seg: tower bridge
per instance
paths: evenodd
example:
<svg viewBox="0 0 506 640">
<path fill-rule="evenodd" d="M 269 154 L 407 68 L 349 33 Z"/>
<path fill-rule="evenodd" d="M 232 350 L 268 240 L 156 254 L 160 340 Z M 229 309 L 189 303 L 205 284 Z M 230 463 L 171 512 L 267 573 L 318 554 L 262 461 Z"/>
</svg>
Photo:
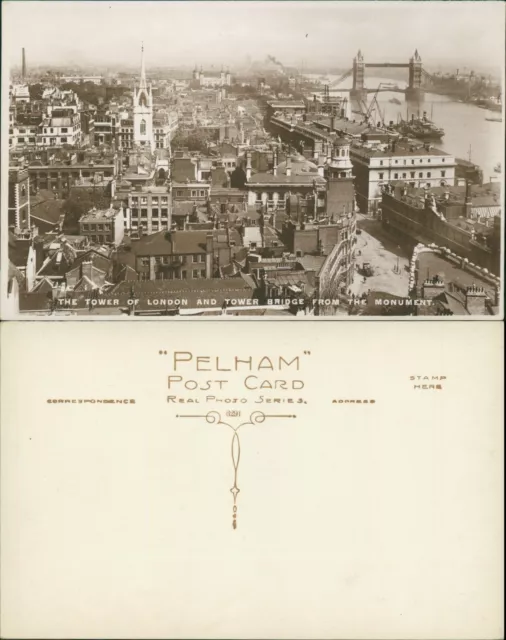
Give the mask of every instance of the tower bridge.
<svg viewBox="0 0 506 640">
<path fill-rule="evenodd" d="M 352 88 L 350 91 L 350 98 L 358 100 L 365 100 L 368 93 L 377 91 L 377 88 L 366 88 L 365 83 L 365 68 L 404 68 L 408 69 L 408 87 L 404 90 L 396 88 L 390 88 L 378 89 L 385 91 L 400 91 L 405 92 L 406 100 L 420 101 L 423 97 L 424 87 L 427 82 L 430 82 L 431 76 L 423 69 L 422 60 L 417 49 L 407 63 L 378 62 L 366 62 L 360 49 L 353 60 L 353 66 L 328 87 L 335 87 L 346 79 L 352 76 Z"/>
</svg>

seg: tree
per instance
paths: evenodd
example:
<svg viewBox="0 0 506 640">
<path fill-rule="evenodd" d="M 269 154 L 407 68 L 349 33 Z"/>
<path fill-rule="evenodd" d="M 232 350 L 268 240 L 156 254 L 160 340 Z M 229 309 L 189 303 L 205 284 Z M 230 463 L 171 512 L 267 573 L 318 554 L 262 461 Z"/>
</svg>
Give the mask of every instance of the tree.
<svg viewBox="0 0 506 640">
<path fill-rule="evenodd" d="M 62 206 L 62 212 L 64 215 L 63 230 L 67 233 L 77 233 L 79 229 L 78 223 L 80 218 L 94 207 L 98 209 L 104 209 L 109 208 L 110 204 L 109 198 L 99 191 L 94 192 L 90 190 L 82 189 L 72 191 L 70 196 L 65 201 Z"/>
<path fill-rule="evenodd" d="M 245 187 L 246 181 L 246 175 L 244 171 L 241 167 L 237 167 L 231 174 L 231 188 L 237 188 L 241 189 Z"/>
<path fill-rule="evenodd" d="M 41 100 L 43 95 L 44 87 L 42 84 L 32 84 L 34 85 L 29 85 L 29 89 L 30 99 L 33 100 Z"/>
<path fill-rule="evenodd" d="M 171 143 L 173 148 L 186 148 L 190 151 L 206 152 L 208 148 L 208 145 L 211 140 L 210 134 L 200 129 L 195 129 L 185 133 L 177 131 Z"/>
</svg>

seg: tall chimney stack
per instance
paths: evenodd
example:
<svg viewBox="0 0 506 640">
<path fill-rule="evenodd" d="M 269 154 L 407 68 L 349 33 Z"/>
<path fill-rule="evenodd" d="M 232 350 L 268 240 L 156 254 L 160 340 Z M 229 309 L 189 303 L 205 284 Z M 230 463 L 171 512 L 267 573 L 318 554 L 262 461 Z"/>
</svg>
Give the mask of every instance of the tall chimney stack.
<svg viewBox="0 0 506 640">
<path fill-rule="evenodd" d="M 25 52 L 25 48 L 22 48 L 22 77 L 23 81 L 25 81 L 26 75 L 26 63 Z"/>
</svg>

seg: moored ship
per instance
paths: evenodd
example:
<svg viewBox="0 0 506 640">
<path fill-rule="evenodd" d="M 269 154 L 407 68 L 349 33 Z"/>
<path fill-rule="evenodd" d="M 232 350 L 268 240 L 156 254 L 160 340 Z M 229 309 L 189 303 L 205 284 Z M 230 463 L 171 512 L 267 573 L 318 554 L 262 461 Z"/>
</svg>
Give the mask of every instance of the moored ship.
<svg viewBox="0 0 506 640">
<path fill-rule="evenodd" d="M 416 118 L 413 114 L 410 121 L 401 120 L 396 127 L 397 131 L 403 135 L 410 137 L 414 137 L 423 140 L 440 140 L 444 137 L 445 133 L 444 129 L 435 125 L 432 121 L 427 118 L 426 112 L 424 112 L 422 118 Z"/>
</svg>

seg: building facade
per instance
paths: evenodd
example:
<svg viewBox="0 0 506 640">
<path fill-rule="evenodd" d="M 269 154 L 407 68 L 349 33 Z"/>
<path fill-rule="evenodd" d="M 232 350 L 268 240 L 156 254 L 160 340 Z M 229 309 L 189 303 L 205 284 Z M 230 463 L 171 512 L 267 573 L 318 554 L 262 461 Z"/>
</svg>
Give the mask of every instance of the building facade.
<svg viewBox="0 0 506 640">
<path fill-rule="evenodd" d="M 213 236 L 211 232 L 193 231 L 163 231 L 140 239 L 132 244 L 132 250 L 135 254 L 136 270 L 139 275 L 139 280 L 169 280 L 178 279 L 185 280 L 192 279 L 211 278 L 213 270 Z"/>
<path fill-rule="evenodd" d="M 122 242 L 124 235 L 124 222 L 123 218 L 124 214 L 122 209 L 97 210 L 93 209 L 79 219 L 79 234 L 86 237 L 93 243 L 98 244 L 113 244 L 117 246 Z"/>
<path fill-rule="evenodd" d="M 150 186 L 142 187 L 130 192 L 128 195 L 125 219 L 125 227 L 135 232 L 141 232 L 149 234 L 164 230 L 170 230 L 172 225 L 172 204 L 171 193 L 166 187 Z"/>
<path fill-rule="evenodd" d="M 353 166 L 354 181 L 358 208 L 363 213 L 377 212 L 382 196 L 382 188 L 385 184 L 396 181 L 404 181 L 414 188 L 426 187 L 430 188 L 454 184 L 456 163 L 454 157 L 428 144 L 416 143 L 412 141 L 395 141 L 386 144 L 366 145 L 352 144 L 350 151 L 350 156 Z"/>
<path fill-rule="evenodd" d="M 30 180 L 28 171 L 25 169 L 9 169 L 8 215 L 9 227 L 24 230 L 30 229 L 31 225 L 30 208 Z"/>
</svg>

